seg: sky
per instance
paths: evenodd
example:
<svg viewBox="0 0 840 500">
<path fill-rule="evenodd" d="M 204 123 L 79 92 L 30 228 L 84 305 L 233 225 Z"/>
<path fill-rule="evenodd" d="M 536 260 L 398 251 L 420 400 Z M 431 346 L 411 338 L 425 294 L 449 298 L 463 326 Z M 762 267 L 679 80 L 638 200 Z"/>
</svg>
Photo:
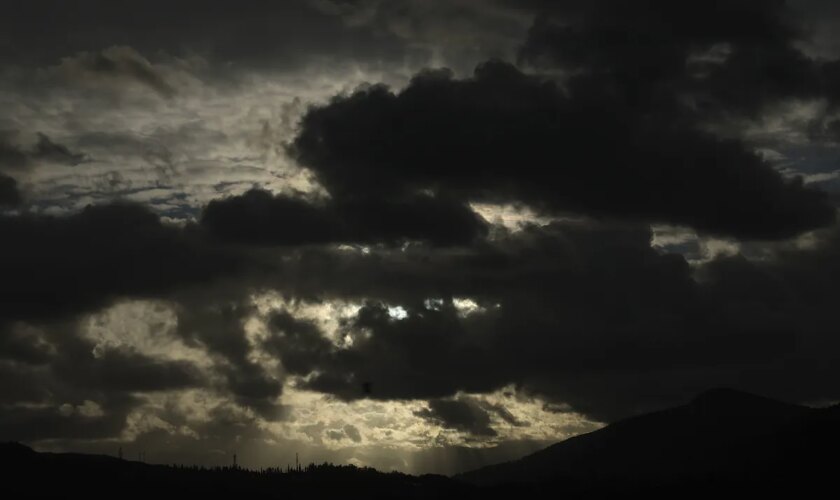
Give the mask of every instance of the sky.
<svg viewBox="0 0 840 500">
<path fill-rule="evenodd" d="M 840 40 L 837 2 L 814 0 L 638 0 L 321 0 L 232 2 L 185 0 L 31 0 L 5 2 L 0 26 L 0 439 L 21 441 L 41 450 L 118 454 L 158 463 L 227 465 L 235 452 L 244 467 L 284 466 L 295 461 L 347 463 L 412 473 L 455 473 L 520 456 L 626 417 L 683 403 L 708 388 L 726 386 L 816 407 L 840 401 L 840 343 L 835 324 L 840 291 Z"/>
</svg>

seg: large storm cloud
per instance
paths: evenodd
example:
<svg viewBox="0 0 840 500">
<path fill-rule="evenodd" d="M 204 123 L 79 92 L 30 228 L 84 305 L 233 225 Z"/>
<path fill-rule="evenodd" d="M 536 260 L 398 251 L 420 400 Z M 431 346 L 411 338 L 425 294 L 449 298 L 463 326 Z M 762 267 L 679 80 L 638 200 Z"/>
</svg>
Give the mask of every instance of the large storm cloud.
<svg viewBox="0 0 840 500">
<path fill-rule="evenodd" d="M 407 88 L 397 94 L 376 86 L 310 111 L 302 120 L 302 130 L 292 146 L 300 162 L 314 169 L 322 183 L 337 196 L 381 196 L 383 192 L 407 192 L 428 189 L 484 201 L 525 203 L 552 213 L 567 211 L 685 225 L 713 233 L 749 238 L 781 239 L 831 223 L 835 212 L 823 194 L 783 177 L 739 140 L 716 136 L 702 130 L 677 104 L 676 95 L 656 94 L 663 102 L 639 105 L 610 92 L 611 81 L 574 76 L 563 91 L 557 83 L 526 75 L 506 63 L 490 62 L 479 65 L 472 79 L 454 80 L 445 71 L 418 74 Z"/>
</svg>

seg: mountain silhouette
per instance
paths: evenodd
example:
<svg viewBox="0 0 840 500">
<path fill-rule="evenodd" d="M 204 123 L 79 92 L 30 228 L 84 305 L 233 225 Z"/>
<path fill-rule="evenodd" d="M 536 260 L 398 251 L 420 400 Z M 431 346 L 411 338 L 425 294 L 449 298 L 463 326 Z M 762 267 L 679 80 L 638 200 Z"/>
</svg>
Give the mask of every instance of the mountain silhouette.
<svg viewBox="0 0 840 500">
<path fill-rule="evenodd" d="M 483 486 L 511 483 L 536 483 L 560 485 L 568 493 L 586 494 L 635 491 L 662 493 L 691 485 L 692 494 L 727 487 L 746 487 L 753 491 L 810 489 L 829 482 L 840 442 L 840 406 L 818 409 L 786 403 L 731 389 L 715 389 L 700 394 L 685 405 L 619 421 L 596 431 L 571 438 L 518 460 L 486 467 L 456 476 L 459 480 Z"/>
</svg>

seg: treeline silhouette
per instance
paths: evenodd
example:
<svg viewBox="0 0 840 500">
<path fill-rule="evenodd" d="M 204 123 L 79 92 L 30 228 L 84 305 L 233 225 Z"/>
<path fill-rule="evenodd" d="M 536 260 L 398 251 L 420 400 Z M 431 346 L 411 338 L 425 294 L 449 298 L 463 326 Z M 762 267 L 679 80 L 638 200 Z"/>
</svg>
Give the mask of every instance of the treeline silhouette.
<svg viewBox="0 0 840 500">
<path fill-rule="evenodd" d="M 272 467 L 249 469 L 234 465 L 213 467 L 175 464 L 171 465 L 155 464 L 126 460 L 111 456 L 68 453 L 39 453 L 20 443 L 2 443 L 0 447 L 0 463 L 6 479 L 0 483 L 1 491 L 12 493 L 17 497 L 37 497 L 82 494 L 95 497 L 138 498 L 154 493 L 197 495 L 244 495 L 259 495 L 265 498 L 372 498 L 433 498 L 459 493 L 469 497 L 474 487 L 456 482 L 444 476 L 429 475 L 415 476 L 397 472 L 382 473 L 373 468 L 326 463 L 318 464 L 312 463 L 299 467 Z"/>
</svg>

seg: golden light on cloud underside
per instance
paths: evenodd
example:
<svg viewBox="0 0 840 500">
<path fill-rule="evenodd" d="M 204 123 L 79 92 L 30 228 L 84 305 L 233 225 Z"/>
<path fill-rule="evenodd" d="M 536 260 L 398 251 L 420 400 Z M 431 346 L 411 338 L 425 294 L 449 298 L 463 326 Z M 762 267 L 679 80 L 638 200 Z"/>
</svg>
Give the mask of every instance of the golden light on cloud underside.
<svg viewBox="0 0 840 500">
<path fill-rule="evenodd" d="M 486 411 L 491 432 L 478 434 L 428 417 L 429 402 L 417 399 L 381 401 L 368 399 L 343 401 L 326 394 L 299 389 L 300 377 L 285 377 L 282 393 L 274 403 L 283 409 L 283 416 L 276 420 L 267 419 L 239 404 L 226 392 L 217 372 L 220 360 L 200 345 L 188 344 L 177 334 L 178 312 L 163 301 L 133 301 L 119 304 L 87 318 L 82 325 L 83 334 L 93 345 L 94 355 L 101 356 L 109 350 L 136 352 L 155 360 L 190 361 L 206 376 L 208 386 L 134 394 L 141 403 L 129 413 L 120 441 L 132 442 L 152 433 L 163 433 L 174 438 L 200 441 L 221 416 L 236 436 L 248 429 L 259 434 L 263 444 L 286 448 L 296 446 L 332 452 L 366 450 L 366 457 L 386 453 L 411 453 L 451 446 L 489 448 L 511 441 L 551 442 L 563 439 L 601 426 L 566 408 L 550 404 L 538 397 L 518 391 L 513 385 L 487 394 L 458 393 L 445 400 L 463 402 Z M 240 332 L 229 332 L 244 335 L 249 347 L 248 359 L 267 374 L 283 381 L 283 368 L 279 359 L 262 350 L 260 340 L 268 334 L 266 322 L 271 313 L 282 310 L 317 324 L 323 333 L 337 348 L 352 349 L 352 344 L 340 337 L 340 323 L 358 313 L 361 304 L 341 301 L 323 302 L 289 301 L 272 292 L 252 296 L 253 314 L 243 319 Z M 57 401 L 57 412 L 101 416 L 104 410 L 93 400 L 76 406 Z M 484 313 L 485 309 L 469 297 L 458 297 L 452 302 L 461 316 Z M 394 304 L 391 316 L 394 321 L 405 319 L 406 310 Z M 429 308 L 440 305 L 442 300 L 432 298 L 426 301 Z M 355 459 L 361 465 L 365 461 L 356 454 Z"/>
<path fill-rule="evenodd" d="M 544 225 L 549 223 L 554 219 L 539 214 L 527 206 L 511 204 L 498 204 L 478 203 L 474 202 L 469 204 L 473 210 L 488 222 L 492 224 L 500 225 L 511 231 L 517 231 L 530 224 L 539 225 Z"/>
<path fill-rule="evenodd" d="M 419 416 L 427 406 L 427 402 L 422 400 L 379 401 L 365 400 L 346 402 L 318 393 L 297 390 L 288 385 L 281 400 L 292 407 L 288 420 L 280 422 L 265 422 L 264 427 L 282 438 L 312 441 L 332 449 L 363 445 L 372 445 L 409 451 L 439 446 L 492 447 L 502 442 L 516 440 L 553 441 L 564 439 L 584 431 L 593 430 L 601 425 L 572 412 L 559 412 L 539 398 L 520 393 L 513 387 L 506 387 L 489 394 L 474 394 L 458 393 L 452 400 L 469 400 L 489 407 L 504 408 L 506 419 L 492 412 L 489 423 L 497 435 L 476 437 L 463 430 L 451 428 L 430 421 Z M 330 430 L 341 435 L 348 424 L 359 430 L 361 440 L 355 441 L 348 436 L 330 440 Z"/>
</svg>

